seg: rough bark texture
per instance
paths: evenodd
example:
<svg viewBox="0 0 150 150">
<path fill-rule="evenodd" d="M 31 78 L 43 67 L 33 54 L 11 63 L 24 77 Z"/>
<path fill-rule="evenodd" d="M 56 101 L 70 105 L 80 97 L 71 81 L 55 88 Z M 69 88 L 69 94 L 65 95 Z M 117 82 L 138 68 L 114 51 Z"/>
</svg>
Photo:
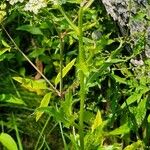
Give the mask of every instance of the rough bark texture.
<svg viewBox="0 0 150 150">
<path fill-rule="evenodd" d="M 150 11 L 149 7 L 148 0 L 102 0 L 102 2 L 104 5 L 108 14 L 111 15 L 112 18 L 119 23 L 119 25 L 123 30 L 121 31 L 126 31 L 123 29 L 127 26 L 130 32 L 130 36 L 134 43 L 135 46 L 139 41 L 141 36 L 142 38 L 145 37 L 145 42 L 144 40 L 143 45 L 145 52 L 146 57 L 150 58 L 150 26 L 149 28 Z M 124 35 L 126 34 L 128 33 L 124 33 Z"/>
</svg>

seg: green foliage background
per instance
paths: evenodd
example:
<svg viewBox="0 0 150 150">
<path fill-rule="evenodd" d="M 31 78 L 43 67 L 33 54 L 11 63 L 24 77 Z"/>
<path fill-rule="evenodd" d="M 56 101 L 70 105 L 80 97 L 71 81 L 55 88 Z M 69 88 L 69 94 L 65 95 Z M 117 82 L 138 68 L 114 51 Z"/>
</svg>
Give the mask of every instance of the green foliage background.
<svg viewBox="0 0 150 150">
<path fill-rule="evenodd" d="M 44 150 L 55 149 L 76 150 L 80 149 L 91 150 L 122 150 L 132 150 L 149 148 L 150 132 L 150 120 L 149 111 L 150 107 L 149 100 L 149 85 L 150 81 L 149 72 L 150 64 L 149 59 L 142 55 L 146 39 L 140 33 L 136 33 L 138 38 L 137 42 L 133 44 L 132 39 L 132 35 L 122 36 L 117 24 L 107 13 L 102 3 L 98 1 L 73 1 L 68 0 L 64 1 L 47 1 L 47 7 L 41 8 L 37 14 L 23 10 L 26 1 L 12 5 L 7 1 L 4 0 L 0 2 L 0 87 L 0 123 L 1 127 L 0 142 L 1 142 L 0 149 L 21 150 L 26 149 Z M 131 60 L 139 60 L 139 58 L 143 61 L 143 65 L 132 65 Z M 144 11 L 141 17 L 134 19 L 145 19 Z M 131 48 L 129 52 L 127 46 Z"/>
</svg>

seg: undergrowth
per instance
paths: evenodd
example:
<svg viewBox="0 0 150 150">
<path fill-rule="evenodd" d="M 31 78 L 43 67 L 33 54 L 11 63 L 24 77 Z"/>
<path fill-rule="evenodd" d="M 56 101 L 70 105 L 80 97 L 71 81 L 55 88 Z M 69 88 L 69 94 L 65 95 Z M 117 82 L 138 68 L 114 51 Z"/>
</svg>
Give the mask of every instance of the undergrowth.
<svg viewBox="0 0 150 150">
<path fill-rule="evenodd" d="M 145 38 L 146 32 L 124 35 L 121 34 L 119 26 L 109 15 L 101 1 L 64 0 L 39 0 L 37 3 L 33 0 L 26 1 L 2 0 L 0 4 L 0 107 L 1 112 L 0 117 L 1 132 L 0 137 L 0 149 L 17 150 L 51 150 L 49 149 L 58 150 L 108 150 L 122 150 L 149 149 L 150 131 L 150 118 L 149 111 L 150 107 L 149 100 L 149 85 L 150 81 L 149 72 L 150 64 L 149 59 L 143 53 L 147 39 Z M 148 18 L 145 13 L 140 11 L 139 16 L 131 19 L 138 20 Z M 133 42 L 134 37 L 138 39 Z"/>
</svg>

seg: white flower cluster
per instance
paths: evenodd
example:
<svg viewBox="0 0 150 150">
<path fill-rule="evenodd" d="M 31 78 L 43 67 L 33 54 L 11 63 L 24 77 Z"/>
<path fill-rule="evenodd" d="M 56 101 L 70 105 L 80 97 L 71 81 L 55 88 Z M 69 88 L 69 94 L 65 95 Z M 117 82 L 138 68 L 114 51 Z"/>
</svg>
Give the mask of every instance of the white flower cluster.
<svg viewBox="0 0 150 150">
<path fill-rule="evenodd" d="M 47 4 L 46 0 L 29 0 L 25 5 L 24 10 L 27 11 L 33 12 L 33 13 L 37 14 L 41 8 L 43 8 L 47 6 Z M 6 0 L 9 1 L 10 4 L 13 5 L 19 2 L 21 3 L 25 0 Z"/>
<path fill-rule="evenodd" d="M 9 1 L 10 4 L 13 5 L 19 2 L 21 3 L 25 0 L 6 0 Z"/>
<path fill-rule="evenodd" d="M 144 64 L 143 60 L 130 59 L 132 60 L 130 60 L 131 64 L 133 64 L 135 66 L 140 66 L 144 65 Z"/>
<path fill-rule="evenodd" d="M 27 2 L 24 9 L 25 11 L 29 11 L 34 13 L 37 14 L 41 8 L 43 8 L 47 6 L 47 4 L 46 0 L 29 0 L 28 4 Z"/>
</svg>

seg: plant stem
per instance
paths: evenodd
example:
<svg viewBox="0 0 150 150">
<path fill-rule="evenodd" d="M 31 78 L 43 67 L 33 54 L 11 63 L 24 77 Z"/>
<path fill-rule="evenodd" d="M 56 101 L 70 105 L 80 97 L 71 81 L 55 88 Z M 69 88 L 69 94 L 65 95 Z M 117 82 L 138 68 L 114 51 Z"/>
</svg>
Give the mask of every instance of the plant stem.
<svg viewBox="0 0 150 150">
<path fill-rule="evenodd" d="M 73 22 L 66 14 L 61 6 L 59 4 L 59 10 L 67 21 L 72 28 L 78 33 L 78 28 Z"/>
<path fill-rule="evenodd" d="M 16 48 L 23 56 L 30 64 L 44 79 L 49 85 L 52 90 L 52 91 L 56 92 L 59 97 L 60 95 L 59 91 L 53 86 L 53 85 L 46 77 L 32 62 L 21 50 L 15 42 L 7 31 L 1 23 L 1 25 L 2 27 L 5 32 L 9 38 Z"/>
<path fill-rule="evenodd" d="M 20 137 L 19 132 L 17 127 L 15 117 L 13 113 L 12 115 L 13 121 L 15 132 L 16 130 L 16 135 L 18 143 L 19 149 L 19 150 L 23 150 L 23 148 Z"/>
<path fill-rule="evenodd" d="M 34 150 L 37 150 L 38 146 L 42 136 L 45 129 L 48 124 L 49 120 L 50 120 L 51 116 L 49 116 L 44 125 L 40 133 L 39 137 L 35 146 Z"/>
<path fill-rule="evenodd" d="M 83 123 L 84 113 L 84 109 L 85 93 L 84 81 L 85 77 L 83 72 L 84 71 L 80 69 L 82 68 L 79 68 L 79 74 L 80 90 L 80 111 L 79 126 L 80 143 L 80 146 L 81 150 L 84 150 L 84 130 Z M 83 14 L 83 7 L 81 6 L 79 10 L 79 15 L 78 13 L 79 17 L 78 15 L 79 19 L 78 19 L 79 35 L 79 66 L 81 66 L 82 63 L 85 62 L 85 55 L 83 45 L 83 34 L 82 27 L 83 29 L 82 25 L 83 26 L 82 20 Z"/>
<path fill-rule="evenodd" d="M 68 149 L 64 135 L 62 127 L 61 122 L 59 122 L 60 129 L 62 138 L 64 145 L 64 150 L 68 150 Z"/>
<path fill-rule="evenodd" d="M 60 33 L 60 96 L 62 99 L 63 95 L 63 71 L 62 73 L 63 67 L 63 57 L 64 43 L 64 39 L 62 38 L 64 38 L 62 34 L 64 33 Z"/>
</svg>

